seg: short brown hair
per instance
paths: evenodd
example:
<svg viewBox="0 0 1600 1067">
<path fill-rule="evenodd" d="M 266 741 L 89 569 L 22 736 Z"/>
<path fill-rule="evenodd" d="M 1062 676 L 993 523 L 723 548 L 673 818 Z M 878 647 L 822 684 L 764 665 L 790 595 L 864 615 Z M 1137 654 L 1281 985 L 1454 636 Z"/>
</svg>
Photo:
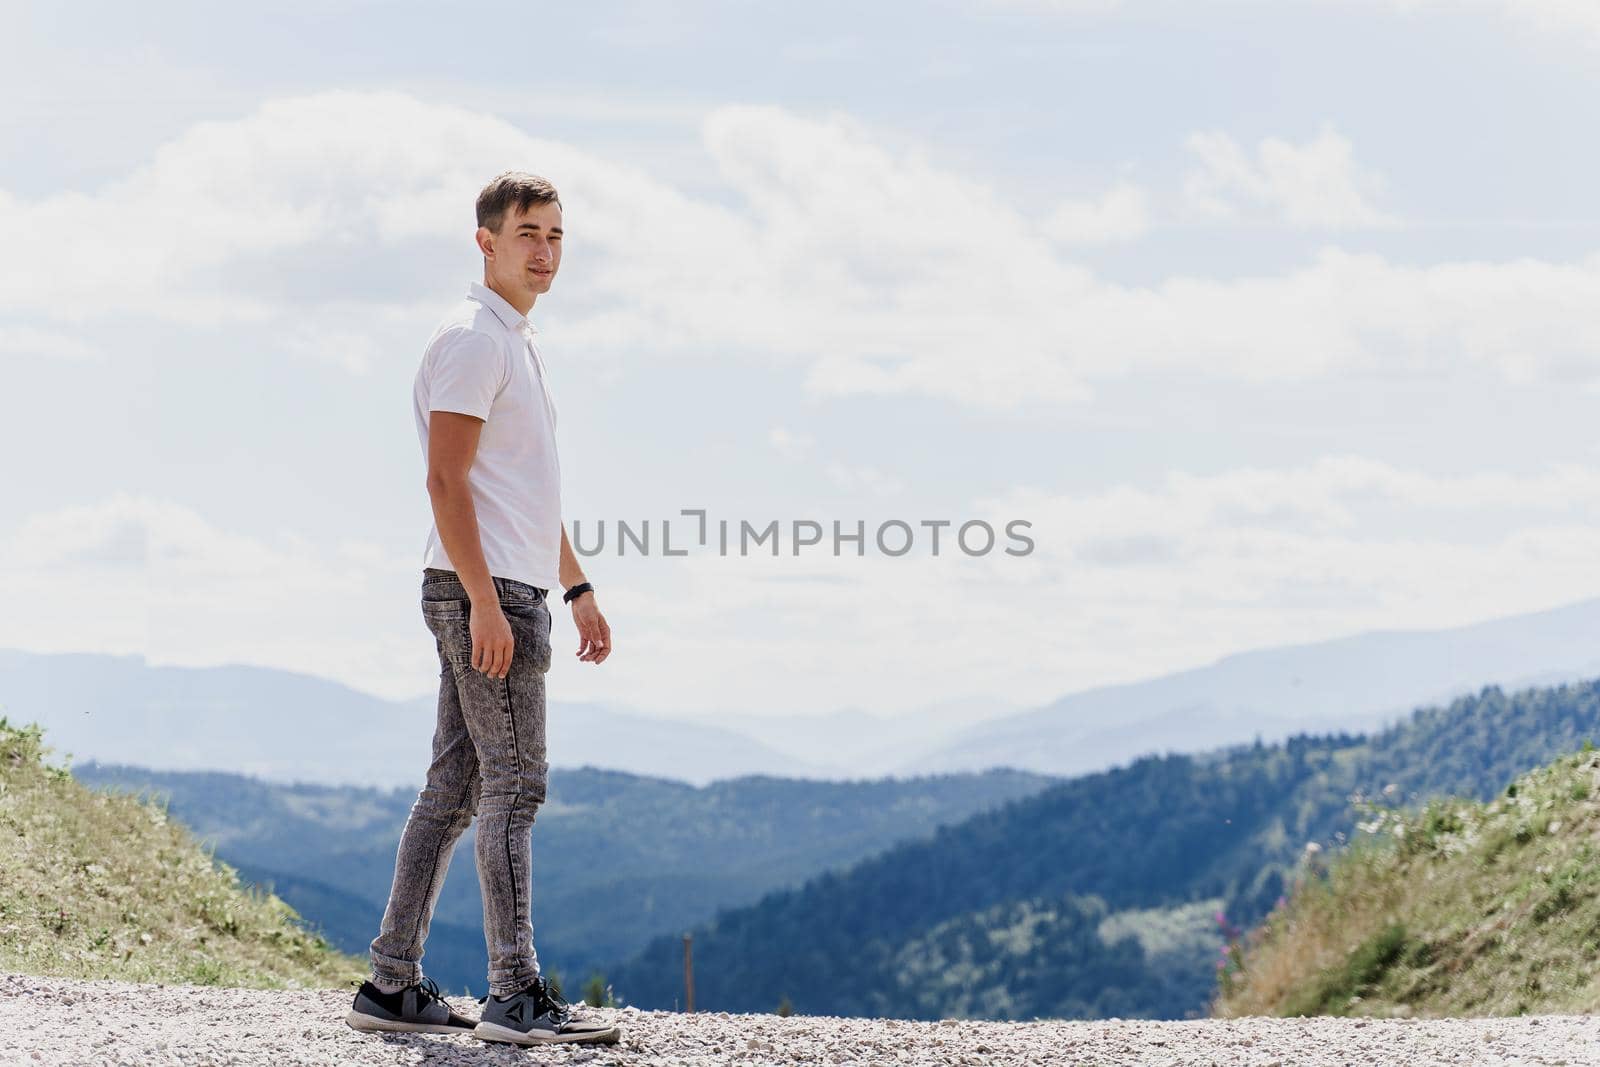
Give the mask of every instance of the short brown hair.
<svg viewBox="0 0 1600 1067">
<path fill-rule="evenodd" d="M 476 204 L 477 225 L 498 232 L 508 210 L 515 206 L 517 213 L 526 212 L 532 205 L 553 202 L 561 207 L 557 191 L 550 181 L 540 176 L 520 171 L 507 171 L 493 178 L 479 194 Z"/>
</svg>

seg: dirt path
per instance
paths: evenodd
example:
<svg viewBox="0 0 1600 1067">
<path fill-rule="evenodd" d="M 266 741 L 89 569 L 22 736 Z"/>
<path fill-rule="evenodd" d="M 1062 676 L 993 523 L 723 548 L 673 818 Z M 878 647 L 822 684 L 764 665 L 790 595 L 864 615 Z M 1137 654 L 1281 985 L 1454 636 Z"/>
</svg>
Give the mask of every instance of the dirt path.
<svg viewBox="0 0 1600 1067">
<path fill-rule="evenodd" d="M 1036 1064 L 1319 1067 L 1323 1065 L 1600 1065 L 1600 1016 L 1556 1016 L 1451 1020 L 1266 1019 L 1200 1021 L 988 1022 L 917 1022 L 852 1018 L 584 1009 L 620 1023 L 625 1030 L 618 1046 L 516 1048 L 453 1036 L 361 1034 L 343 1023 L 353 990 L 269 991 L 75 980 L 0 973 L 0 1063 L 28 1065 L 317 1065 L 420 1065 L 554 1063 L 666 1065 L 778 1064 L 967 1065 L 978 1067 Z M 476 1002 L 452 997 L 454 1007 L 476 1015 Z"/>
</svg>

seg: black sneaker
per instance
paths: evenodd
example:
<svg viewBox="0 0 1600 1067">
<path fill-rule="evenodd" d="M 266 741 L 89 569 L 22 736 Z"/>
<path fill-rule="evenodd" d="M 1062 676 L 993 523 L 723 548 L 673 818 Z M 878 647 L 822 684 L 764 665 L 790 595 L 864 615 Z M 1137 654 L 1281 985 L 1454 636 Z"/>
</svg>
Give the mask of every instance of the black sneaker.
<svg viewBox="0 0 1600 1067">
<path fill-rule="evenodd" d="M 488 1041 L 530 1045 L 550 1043 L 592 1043 L 615 1044 L 620 1040 L 621 1027 L 592 1020 L 574 1017 L 570 1006 L 541 974 L 535 978 L 533 984 L 509 997 L 489 996 L 479 999 L 485 1005 L 481 1018 L 473 1032 L 476 1037 Z"/>
<path fill-rule="evenodd" d="M 364 982 L 356 993 L 352 1007 L 346 1017 L 347 1024 L 361 1031 L 377 1031 L 464 1034 L 472 1034 L 478 1021 L 453 1011 L 445 1001 L 433 979 L 425 977 L 420 982 L 391 993 L 382 992 L 369 980 Z"/>
</svg>

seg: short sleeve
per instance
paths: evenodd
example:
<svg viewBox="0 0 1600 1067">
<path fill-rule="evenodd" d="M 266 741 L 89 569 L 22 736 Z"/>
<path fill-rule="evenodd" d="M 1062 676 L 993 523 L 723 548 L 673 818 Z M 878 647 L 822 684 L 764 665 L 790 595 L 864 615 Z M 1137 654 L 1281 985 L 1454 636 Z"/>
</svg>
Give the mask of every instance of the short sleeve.
<svg viewBox="0 0 1600 1067">
<path fill-rule="evenodd" d="M 494 398 L 506 383 L 507 368 L 503 346 L 488 334 L 473 329 L 455 329 L 440 335 L 429 355 L 429 410 L 465 413 L 487 421 Z"/>
</svg>

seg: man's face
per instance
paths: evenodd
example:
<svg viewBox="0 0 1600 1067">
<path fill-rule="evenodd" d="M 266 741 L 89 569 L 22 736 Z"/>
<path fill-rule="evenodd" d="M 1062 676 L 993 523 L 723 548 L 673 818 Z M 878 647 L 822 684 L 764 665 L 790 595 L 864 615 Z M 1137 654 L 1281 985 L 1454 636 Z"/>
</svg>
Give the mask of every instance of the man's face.
<svg viewBox="0 0 1600 1067">
<path fill-rule="evenodd" d="M 548 291 L 560 264 L 562 235 L 560 206 L 553 203 L 533 204 L 524 212 L 518 212 L 514 207 L 506 212 L 497 233 L 481 227 L 478 232 L 478 241 L 486 260 L 486 273 L 498 291 L 523 295 L 530 306 L 540 294 Z"/>
</svg>

